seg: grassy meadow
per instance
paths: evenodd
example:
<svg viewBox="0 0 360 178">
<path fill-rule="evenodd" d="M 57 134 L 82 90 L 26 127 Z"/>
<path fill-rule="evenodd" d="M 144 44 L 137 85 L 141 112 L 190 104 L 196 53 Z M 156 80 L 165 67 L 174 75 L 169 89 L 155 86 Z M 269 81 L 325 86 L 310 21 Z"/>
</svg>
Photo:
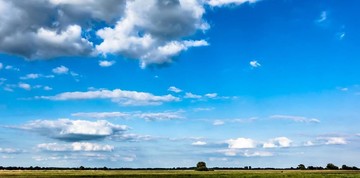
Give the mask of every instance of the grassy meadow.
<svg viewBox="0 0 360 178">
<path fill-rule="evenodd" d="M 0 173 L 0 177 L 35 177 L 39 178 L 52 177 L 117 177 L 140 178 L 178 178 L 187 177 L 198 178 L 206 177 L 215 178 L 230 178 L 245 177 L 249 178 L 276 177 L 312 177 L 316 178 L 341 177 L 345 178 L 360 177 L 360 171 L 332 170 L 303 170 L 305 171 L 297 170 L 247 170 L 218 170 L 214 171 L 202 172 L 187 170 L 152 170 L 148 171 L 144 170 L 105 170 L 52 170 L 2 170 Z"/>
</svg>

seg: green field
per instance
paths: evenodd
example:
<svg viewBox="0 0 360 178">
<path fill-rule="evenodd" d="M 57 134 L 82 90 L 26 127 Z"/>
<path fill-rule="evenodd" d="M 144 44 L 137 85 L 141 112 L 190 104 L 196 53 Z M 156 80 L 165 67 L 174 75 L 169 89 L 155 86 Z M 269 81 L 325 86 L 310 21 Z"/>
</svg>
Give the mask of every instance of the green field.
<svg viewBox="0 0 360 178">
<path fill-rule="evenodd" d="M 332 177 L 342 177 L 346 178 L 350 177 L 360 177 L 360 171 L 349 171 L 341 170 L 333 171 L 329 170 L 315 171 L 308 170 L 304 171 L 296 170 L 283 170 L 285 171 L 277 170 L 238 170 L 224 171 L 220 170 L 205 172 L 192 171 L 184 170 L 185 171 L 177 170 L 163 170 L 157 171 L 153 170 L 149 171 L 141 170 L 132 170 L 128 171 L 110 170 L 105 171 L 101 170 L 39 170 L 35 171 L 25 170 L 16 170 L 12 171 L 6 170 L 2 170 L 0 173 L 0 177 L 40 177 L 38 178 L 47 177 L 112 177 L 151 178 L 167 178 L 194 177 L 192 178 L 200 177 L 221 178 L 244 177 L 250 178 L 275 177 L 325 177 L 323 178 Z"/>
</svg>

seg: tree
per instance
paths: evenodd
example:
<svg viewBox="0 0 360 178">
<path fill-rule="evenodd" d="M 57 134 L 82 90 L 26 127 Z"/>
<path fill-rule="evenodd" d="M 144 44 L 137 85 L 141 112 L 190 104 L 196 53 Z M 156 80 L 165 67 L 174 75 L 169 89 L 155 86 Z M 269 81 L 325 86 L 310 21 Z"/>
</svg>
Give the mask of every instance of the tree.
<svg viewBox="0 0 360 178">
<path fill-rule="evenodd" d="M 208 171 L 208 168 L 206 167 L 206 163 L 202 161 L 200 162 L 198 162 L 196 166 L 196 170 L 199 171 Z"/>
<path fill-rule="evenodd" d="M 306 169 L 305 165 L 303 164 L 299 164 L 297 168 L 297 169 L 304 170 Z"/>
<path fill-rule="evenodd" d="M 331 163 L 328 163 L 326 167 L 326 169 L 333 170 L 335 170 L 340 169 L 338 167 Z"/>
</svg>

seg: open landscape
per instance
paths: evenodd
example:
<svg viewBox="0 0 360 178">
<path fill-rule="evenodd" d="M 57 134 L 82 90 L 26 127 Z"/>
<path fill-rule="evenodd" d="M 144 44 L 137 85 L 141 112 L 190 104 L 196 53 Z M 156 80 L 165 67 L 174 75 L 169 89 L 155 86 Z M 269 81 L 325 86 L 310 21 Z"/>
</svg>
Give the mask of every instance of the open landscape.
<svg viewBox="0 0 360 178">
<path fill-rule="evenodd" d="M 324 177 L 360 177 L 360 0 L 0 0 L 0 178 L 7 177 L 127 177 L 135 178 L 208 177 L 212 178 L 251 177 Z"/>
<path fill-rule="evenodd" d="M 285 177 L 304 178 L 302 177 L 325 178 L 336 178 L 340 177 L 347 178 L 351 178 L 360 177 L 360 171 L 332 170 L 304 170 L 306 171 L 300 170 L 218 170 L 206 172 L 201 172 L 189 170 L 148 170 L 150 171 L 142 170 L 72 170 L 42 170 L 34 171 L 22 170 L 6 171 L 2 170 L 4 171 L 0 171 L 0 177 L 40 177 L 38 178 L 47 177 L 116 177 L 139 178 L 181 178 L 185 177 L 200 178 L 237 178 L 241 177 L 252 178 Z"/>
</svg>

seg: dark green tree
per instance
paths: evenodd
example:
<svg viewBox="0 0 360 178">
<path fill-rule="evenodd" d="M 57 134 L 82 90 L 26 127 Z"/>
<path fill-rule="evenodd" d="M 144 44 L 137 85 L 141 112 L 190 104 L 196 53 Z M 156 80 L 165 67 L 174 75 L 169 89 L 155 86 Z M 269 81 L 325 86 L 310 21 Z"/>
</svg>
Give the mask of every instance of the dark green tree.
<svg viewBox="0 0 360 178">
<path fill-rule="evenodd" d="M 328 163 L 326 167 L 326 169 L 333 170 L 335 170 L 340 169 L 338 167 L 331 163 Z"/>
<path fill-rule="evenodd" d="M 305 165 L 303 164 L 299 164 L 297 168 L 297 169 L 304 170 L 306 169 Z"/>
<path fill-rule="evenodd" d="M 206 171 L 210 170 L 206 167 L 206 163 L 202 161 L 200 162 L 198 162 L 196 166 L 196 170 L 199 171 Z"/>
</svg>

